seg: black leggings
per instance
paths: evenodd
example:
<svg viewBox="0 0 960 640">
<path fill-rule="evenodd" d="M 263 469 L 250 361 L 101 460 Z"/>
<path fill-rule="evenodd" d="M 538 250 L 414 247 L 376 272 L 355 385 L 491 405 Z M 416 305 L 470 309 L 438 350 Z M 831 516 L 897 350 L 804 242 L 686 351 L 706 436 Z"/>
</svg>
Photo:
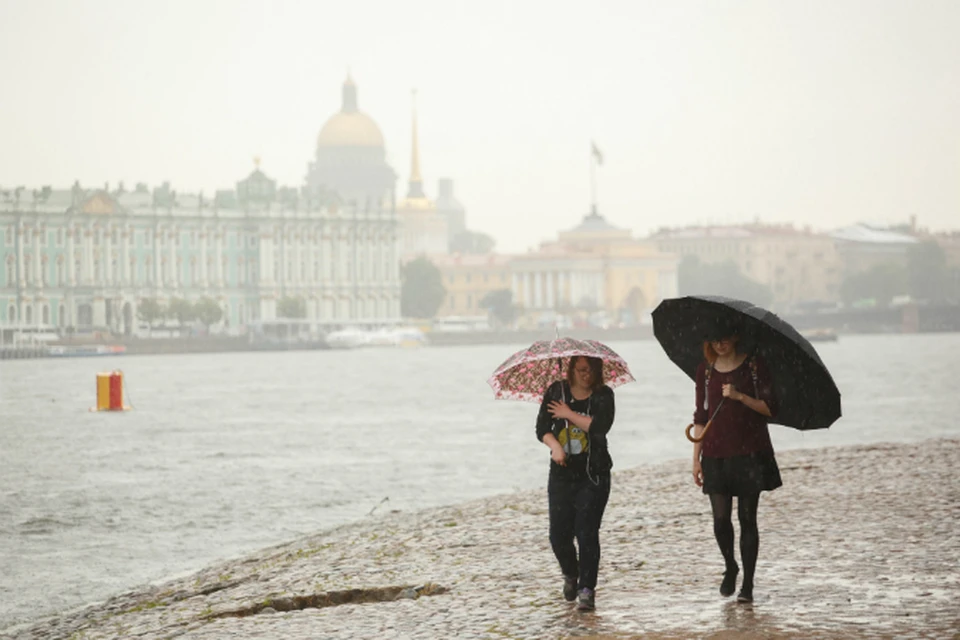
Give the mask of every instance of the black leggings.
<svg viewBox="0 0 960 640">
<path fill-rule="evenodd" d="M 548 485 L 550 540 L 555 555 L 565 576 L 578 579 L 578 589 L 588 588 L 592 590 L 596 588 L 600 555 L 599 529 L 610 491 L 610 475 L 601 476 L 597 485 L 587 478 L 577 481 L 556 478 L 551 475 Z M 574 543 L 575 537 L 579 548 L 579 559 Z"/>
<path fill-rule="evenodd" d="M 759 493 L 751 495 L 738 497 L 738 517 L 740 525 L 740 551 L 744 569 L 743 588 L 752 589 L 759 548 L 759 535 L 757 523 L 757 514 L 759 499 Z M 717 542 L 726 564 L 727 570 L 736 570 L 737 566 L 734 557 L 734 533 L 731 515 L 733 496 L 718 494 L 709 494 L 714 518 L 714 531 Z"/>
</svg>

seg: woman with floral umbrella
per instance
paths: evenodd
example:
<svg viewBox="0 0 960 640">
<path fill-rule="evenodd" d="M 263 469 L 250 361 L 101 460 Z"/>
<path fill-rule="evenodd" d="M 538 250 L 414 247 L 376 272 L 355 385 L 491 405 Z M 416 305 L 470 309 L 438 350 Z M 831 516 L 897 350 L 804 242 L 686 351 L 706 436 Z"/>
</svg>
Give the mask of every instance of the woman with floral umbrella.
<svg viewBox="0 0 960 640">
<path fill-rule="evenodd" d="M 607 437 L 614 420 L 615 408 L 613 387 L 634 380 L 626 364 L 615 352 L 599 342 L 558 338 L 557 340 L 538 342 L 508 359 L 488 381 L 498 397 L 541 402 L 536 422 L 536 435 L 550 450 L 551 459 L 548 480 L 548 495 L 551 545 L 563 575 L 563 596 L 568 601 L 577 600 L 579 610 L 594 610 L 600 555 L 599 529 L 610 491 L 610 471 L 613 464 L 608 448 Z M 564 360 L 567 372 L 563 376 Z"/>
</svg>

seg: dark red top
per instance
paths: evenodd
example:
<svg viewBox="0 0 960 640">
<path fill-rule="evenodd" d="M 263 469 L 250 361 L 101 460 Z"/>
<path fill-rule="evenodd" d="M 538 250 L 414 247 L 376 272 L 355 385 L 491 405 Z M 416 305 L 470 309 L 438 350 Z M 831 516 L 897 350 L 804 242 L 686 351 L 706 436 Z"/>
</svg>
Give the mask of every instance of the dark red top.
<svg viewBox="0 0 960 640">
<path fill-rule="evenodd" d="M 767 424 L 768 417 L 754 411 L 741 402 L 727 398 L 713 419 L 712 424 L 702 442 L 702 457 L 723 458 L 765 451 L 773 451 Z M 769 370 L 761 357 L 754 356 L 756 363 L 757 383 L 755 391 L 749 356 L 735 371 L 721 372 L 715 369 L 711 373 L 707 394 L 708 403 L 704 404 L 704 386 L 707 363 L 703 362 L 699 365 L 696 375 L 696 407 L 693 423 L 705 425 L 723 399 L 721 386 L 732 383 L 743 394 L 765 401 L 772 414 L 776 416 L 777 402 Z"/>
</svg>

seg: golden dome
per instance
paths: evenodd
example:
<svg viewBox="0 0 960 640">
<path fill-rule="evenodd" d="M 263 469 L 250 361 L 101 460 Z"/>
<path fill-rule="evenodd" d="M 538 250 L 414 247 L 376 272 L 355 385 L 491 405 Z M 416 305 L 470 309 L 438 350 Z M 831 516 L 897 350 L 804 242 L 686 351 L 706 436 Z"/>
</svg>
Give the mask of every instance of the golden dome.
<svg viewBox="0 0 960 640">
<path fill-rule="evenodd" d="M 357 112 L 341 112 L 333 115 L 324 125 L 317 139 L 317 147 L 336 147 L 349 146 L 372 147 L 384 147 L 384 141 L 381 131 L 374 121 L 365 114 Z"/>
<path fill-rule="evenodd" d="M 343 102 L 341 110 L 329 118 L 318 135 L 317 142 L 317 147 L 384 147 L 384 141 L 382 133 L 376 123 L 368 116 L 357 109 L 357 89 L 349 75 L 343 86 Z"/>
</svg>

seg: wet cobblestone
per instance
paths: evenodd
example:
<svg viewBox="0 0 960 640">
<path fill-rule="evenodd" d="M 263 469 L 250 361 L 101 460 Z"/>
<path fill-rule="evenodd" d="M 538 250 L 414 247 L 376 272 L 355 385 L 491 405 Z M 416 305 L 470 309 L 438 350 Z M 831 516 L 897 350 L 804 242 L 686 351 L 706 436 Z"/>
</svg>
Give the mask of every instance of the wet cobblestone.
<svg viewBox="0 0 960 640">
<path fill-rule="evenodd" d="M 321 533 L 205 569 L 189 577 L 118 596 L 109 601 L 44 621 L 9 637 L 82 639 L 135 638 L 150 640 L 404 638 L 726 638 L 833 637 L 868 638 L 960 638 L 960 500 L 960 439 L 919 443 L 784 452 L 778 455 L 785 487 L 762 497 L 760 511 L 761 548 L 753 605 L 742 605 L 717 594 L 723 566 L 713 538 L 708 501 L 692 483 L 686 459 L 616 473 L 602 533 L 603 552 L 596 613 L 578 613 L 560 597 L 561 578 L 547 540 L 546 490 L 511 494 L 441 509 L 387 515 Z M 286 610 L 307 597 L 322 605 Z M 241 609 L 257 613 L 234 618 Z"/>
</svg>

